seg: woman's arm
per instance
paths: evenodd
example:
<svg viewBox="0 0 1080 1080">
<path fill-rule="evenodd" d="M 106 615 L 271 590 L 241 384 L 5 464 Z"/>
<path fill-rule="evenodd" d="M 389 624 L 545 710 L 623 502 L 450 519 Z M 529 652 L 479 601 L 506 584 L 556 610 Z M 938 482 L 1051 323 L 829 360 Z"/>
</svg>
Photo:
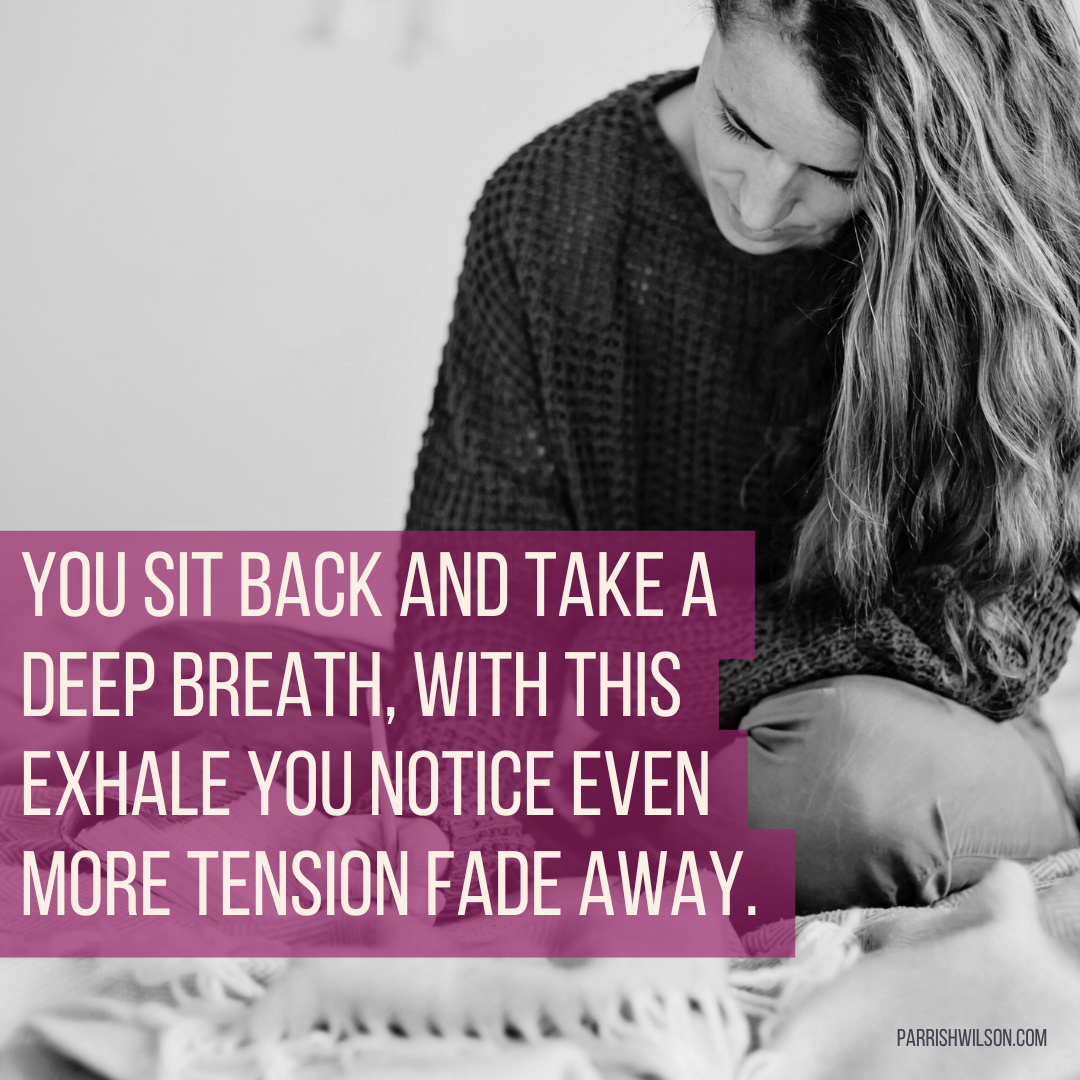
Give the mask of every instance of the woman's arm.
<svg viewBox="0 0 1080 1080">
<path fill-rule="evenodd" d="M 545 414 L 545 392 L 530 341 L 529 316 L 522 298 L 514 250 L 514 211 L 496 173 L 473 213 L 452 321 L 416 472 L 407 521 L 407 530 L 565 530 L 575 528 L 562 465 L 549 437 Z M 540 717 L 529 698 L 527 716 L 471 717 L 424 717 L 414 705 L 398 713 L 407 723 L 400 745 L 403 750 L 468 750 L 475 756 L 463 763 L 463 791 L 476 792 L 476 751 L 486 750 L 489 762 L 494 751 L 551 748 L 554 716 Z M 441 619 L 400 620 L 395 644 L 404 690 L 399 699 L 415 702 L 413 653 L 443 651 L 452 658 L 458 650 L 536 653 L 537 643 L 526 636 L 530 621 L 507 616 L 474 622 L 463 645 L 460 624 Z M 452 771 L 441 769 L 439 808 L 434 817 L 455 851 L 480 850 L 489 866 L 497 850 L 529 848 L 529 842 L 516 818 L 453 814 Z M 479 665 L 477 701 L 491 701 L 490 664 Z M 466 860 L 461 856 L 450 865 L 452 911 Z M 511 603 L 529 598 L 510 596 Z M 398 567 L 402 581 L 407 567 Z"/>
<path fill-rule="evenodd" d="M 545 411 L 546 395 L 530 340 L 529 316 L 522 297 L 514 252 L 515 212 L 498 172 L 488 185 L 473 213 L 453 316 L 415 475 L 406 526 L 409 530 L 558 530 L 576 528 L 565 479 L 565 466 L 550 437 Z"/>
<path fill-rule="evenodd" d="M 966 678 L 945 634 L 942 613 L 951 586 L 944 579 L 930 580 L 895 593 L 890 606 L 883 605 L 861 620 L 824 619 L 791 607 L 777 590 L 759 590 L 756 605 L 756 653 L 754 661 L 722 661 L 720 667 L 720 711 L 722 727 L 735 725 L 748 708 L 770 694 L 816 679 L 853 674 L 875 674 L 908 682 L 972 707 L 995 721 L 1019 717 L 1049 688 L 1064 666 L 1077 620 L 1076 606 L 1066 580 L 1059 574 L 1038 585 L 1017 588 L 1010 600 L 1029 637 L 1031 663 L 1025 675 L 993 684 L 985 672 L 974 672 Z"/>
<path fill-rule="evenodd" d="M 679 685 L 682 702 L 678 715 L 666 722 L 668 738 L 682 744 L 709 737 L 717 718 L 721 729 L 735 729 L 749 710 L 767 697 L 812 681 L 850 675 L 877 675 L 916 685 L 976 709 L 995 721 L 1023 715 L 1044 694 L 1064 666 L 1078 615 L 1063 577 L 1057 575 L 1042 586 L 1017 590 L 1012 602 L 1030 637 L 1034 664 L 1024 677 L 1005 681 L 989 691 L 986 677 L 965 679 L 944 632 L 942 610 L 946 595 L 943 586 L 928 584 L 916 591 L 902 592 L 861 620 L 844 619 L 790 603 L 778 587 L 758 586 L 755 598 L 755 658 L 727 660 L 739 651 L 738 636 L 724 618 L 725 604 L 717 597 L 718 618 L 694 622 L 669 642 L 680 658 Z M 582 626 L 576 648 L 596 648 L 602 635 L 606 650 L 634 650 L 643 646 L 643 627 L 631 619 L 623 626 Z M 624 738 L 658 737 L 656 724 L 648 734 L 621 723 Z"/>
</svg>

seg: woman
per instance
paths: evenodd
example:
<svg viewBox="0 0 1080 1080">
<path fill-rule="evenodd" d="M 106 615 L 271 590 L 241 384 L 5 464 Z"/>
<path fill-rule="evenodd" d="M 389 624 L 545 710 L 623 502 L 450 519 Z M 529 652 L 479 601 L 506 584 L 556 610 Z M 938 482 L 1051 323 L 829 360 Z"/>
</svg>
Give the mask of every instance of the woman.
<svg viewBox="0 0 1080 1080">
<path fill-rule="evenodd" d="M 409 529 L 756 529 L 758 538 L 757 660 L 721 662 L 720 726 L 748 728 L 751 738 L 751 826 L 798 829 L 797 903 L 805 910 L 869 903 L 929 902 L 980 877 L 996 858 L 1034 859 L 1079 842 L 1058 756 L 1034 706 L 1062 667 L 1077 615 L 1070 589 L 1080 537 L 1080 315 L 1080 61 L 1072 25 L 1058 0 L 715 0 L 716 28 L 699 71 L 658 77 L 619 92 L 534 140 L 497 171 L 475 210 L 455 313 L 415 479 Z M 458 848 L 520 844 L 503 821 L 442 820 Z M 476 743 L 502 747 L 551 739 L 550 731 L 486 720 L 470 733 Z M 407 738 L 419 746 L 461 745 L 463 730 L 417 720 Z"/>
</svg>

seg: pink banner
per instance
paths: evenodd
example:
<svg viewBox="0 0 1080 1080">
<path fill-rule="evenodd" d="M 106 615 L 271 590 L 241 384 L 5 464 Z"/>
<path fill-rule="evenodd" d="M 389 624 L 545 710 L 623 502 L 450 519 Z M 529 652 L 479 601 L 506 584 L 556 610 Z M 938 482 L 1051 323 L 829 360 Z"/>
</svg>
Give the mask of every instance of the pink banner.
<svg viewBox="0 0 1080 1080">
<path fill-rule="evenodd" d="M 792 955 L 794 942 L 794 836 L 747 829 L 746 736 L 717 728 L 717 661 L 753 658 L 753 534 L 744 533 L 506 533 L 8 533 L 0 535 L 0 702 L 0 949 L 5 955 L 342 955 L 685 956 Z"/>
</svg>

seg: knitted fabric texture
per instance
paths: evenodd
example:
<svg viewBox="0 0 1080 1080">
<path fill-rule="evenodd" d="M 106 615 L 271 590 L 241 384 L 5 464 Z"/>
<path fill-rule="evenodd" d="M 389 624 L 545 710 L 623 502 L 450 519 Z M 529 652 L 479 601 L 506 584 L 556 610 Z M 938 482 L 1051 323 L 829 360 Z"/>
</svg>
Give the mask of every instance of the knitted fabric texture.
<svg viewBox="0 0 1080 1080">
<path fill-rule="evenodd" d="M 769 483 L 772 409 L 792 376 L 775 344 L 777 328 L 797 310 L 803 290 L 829 253 L 792 251 L 760 258 L 728 244 L 658 123 L 657 100 L 693 79 L 693 71 L 655 77 L 621 90 L 541 135 L 510 158 L 489 181 L 473 215 L 454 315 L 415 477 L 408 529 L 532 530 L 757 529 L 759 550 L 779 534 Z M 679 651 L 683 705 L 674 718 L 617 719 L 620 735 L 644 745 L 689 745 L 721 727 L 734 727 L 753 705 L 766 696 L 813 679 L 860 673 L 898 678 L 970 704 L 972 693 L 944 636 L 942 613 L 949 585 L 932 577 L 857 623 L 795 610 L 759 576 L 756 609 L 756 660 L 724 660 L 726 627 L 664 646 Z M 980 708 L 996 720 L 1019 715 L 1044 691 L 1062 668 L 1077 615 L 1062 578 L 1013 598 L 1033 643 L 1032 676 L 1009 682 Z M 551 748 L 553 718 L 425 719 L 415 716 L 403 739 L 413 748 Z M 458 850 L 527 846 L 516 820 L 441 817 Z M 648 629 L 635 624 L 590 626 L 585 619 L 578 647 L 649 648 Z M 460 649 L 434 620 L 397 648 Z M 494 628 L 491 648 L 529 649 Z"/>
</svg>

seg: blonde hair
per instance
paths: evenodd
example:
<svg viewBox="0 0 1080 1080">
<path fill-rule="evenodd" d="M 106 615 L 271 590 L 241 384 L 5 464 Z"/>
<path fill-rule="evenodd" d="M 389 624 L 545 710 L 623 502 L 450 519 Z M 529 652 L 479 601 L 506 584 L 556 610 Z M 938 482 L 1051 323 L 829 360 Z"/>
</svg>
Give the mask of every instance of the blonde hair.
<svg viewBox="0 0 1080 1080">
<path fill-rule="evenodd" d="M 1034 588 L 1075 559 L 1080 540 L 1080 51 L 1069 14 L 1059 0 L 745 0 L 716 0 L 714 7 L 721 34 L 740 16 L 773 19 L 814 70 L 824 102 L 862 134 L 864 150 L 856 186 L 861 208 L 850 229 L 854 255 L 843 282 L 835 395 L 816 479 L 816 499 L 801 522 L 789 579 L 796 594 L 827 584 L 855 610 L 866 611 L 912 575 L 945 569 L 958 586 L 942 615 L 964 679 L 987 686 L 1028 673 L 1034 662 L 1022 621 L 1008 597 L 1019 587 Z"/>
</svg>

